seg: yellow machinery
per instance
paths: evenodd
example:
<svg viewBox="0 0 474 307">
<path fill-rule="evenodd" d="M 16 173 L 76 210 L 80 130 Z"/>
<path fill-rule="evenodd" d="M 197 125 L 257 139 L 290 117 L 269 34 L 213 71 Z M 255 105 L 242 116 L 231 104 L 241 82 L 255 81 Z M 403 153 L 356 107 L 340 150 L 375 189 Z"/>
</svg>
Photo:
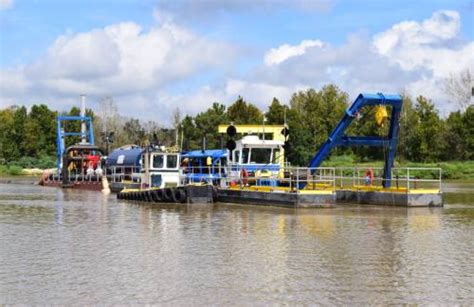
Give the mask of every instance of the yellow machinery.
<svg viewBox="0 0 474 307">
<path fill-rule="evenodd" d="M 234 125 L 238 133 L 243 134 L 265 134 L 265 135 L 269 134 L 272 136 L 271 140 L 285 141 L 285 136 L 280 132 L 286 127 L 283 125 L 266 125 L 264 126 L 260 124 L 258 125 L 245 125 Z M 218 126 L 218 133 L 225 133 L 229 125 L 227 124 L 222 124 Z"/>
</svg>

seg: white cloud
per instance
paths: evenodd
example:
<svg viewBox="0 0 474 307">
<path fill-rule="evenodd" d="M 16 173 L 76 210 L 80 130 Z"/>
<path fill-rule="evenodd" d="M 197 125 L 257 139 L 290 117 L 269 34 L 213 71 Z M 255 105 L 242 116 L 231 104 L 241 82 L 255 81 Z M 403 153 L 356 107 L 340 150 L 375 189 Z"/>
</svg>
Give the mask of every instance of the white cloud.
<svg viewBox="0 0 474 307">
<path fill-rule="evenodd" d="M 251 67 L 246 73 L 237 73 L 235 60 L 239 55 L 241 46 L 205 38 L 173 22 L 173 17 L 156 10 L 153 14 L 159 23 L 146 31 L 134 23 L 121 23 L 83 33 L 62 35 L 51 45 L 46 54 L 33 64 L 0 70 L 0 101 L 1 105 L 44 102 L 55 108 L 63 109 L 77 103 L 79 93 L 88 93 L 90 103 L 106 95 L 113 96 L 122 114 L 157 120 L 164 124 L 169 123 L 173 109 L 178 105 L 184 113 L 194 114 L 204 110 L 215 101 L 230 104 L 240 95 L 264 109 L 274 96 L 286 103 L 295 91 L 311 87 L 318 88 L 329 83 L 334 83 L 353 97 L 360 92 L 400 92 L 405 90 L 414 95 L 422 94 L 432 99 L 445 112 L 452 110 L 455 106 L 449 105 L 443 86 L 444 78 L 460 70 L 469 68 L 474 72 L 474 42 L 461 40 L 459 13 L 451 11 L 438 11 L 424 21 L 403 21 L 373 36 L 362 33 L 350 34 L 344 44 L 336 45 L 318 40 L 304 40 L 295 45 L 284 44 L 263 52 L 261 64 Z M 207 71 L 216 76 L 206 82 L 199 80 L 205 78 Z"/>
<path fill-rule="evenodd" d="M 0 71 L 0 100 L 2 104 L 21 103 L 31 104 L 43 101 L 50 104 L 54 107 L 62 109 L 60 101 L 69 101 L 84 92 L 93 100 L 99 100 L 101 96 L 110 95 L 116 97 L 116 100 L 126 103 L 146 106 L 143 101 L 148 101 L 149 109 L 142 112 L 150 112 L 158 93 L 167 85 L 184 80 L 197 74 L 216 69 L 224 69 L 232 63 L 237 55 L 237 49 L 224 42 L 203 38 L 190 31 L 175 24 L 167 22 L 145 31 L 136 23 L 120 23 L 82 33 L 62 35 L 55 40 L 45 55 L 30 65 Z M 141 109 L 138 107 L 134 115 L 138 116 Z M 165 119 L 167 114 L 159 113 Z M 169 101 L 160 101 L 162 105 Z"/>
<path fill-rule="evenodd" d="M 433 70 L 437 73 L 440 72 L 445 74 L 452 70 L 459 70 L 467 65 L 474 57 L 472 50 L 473 43 L 465 45 L 459 46 L 458 38 L 460 29 L 460 17 L 458 12 L 452 11 L 437 11 L 428 19 L 420 23 L 413 21 L 406 21 L 395 25 L 390 29 L 375 36 L 373 42 L 373 46 L 376 52 L 390 59 L 390 61 L 398 64 L 406 70 L 412 70 L 420 68 L 428 68 Z M 456 59 L 455 56 L 463 56 Z"/>
<path fill-rule="evenodd" d="M 0 10 L 5 10 L 9 9 L 13 7 L 13 0 L 0 0 Z"/>
<path fill-rule="evenodd" d="M 292 57 L 299 56 L 305 54 L 308 48 L 317 47 L 321 48 L 325 45 L 319 40 L 303 40 L 300 44 L 295 46 L 287 44 L 282 45 L 276 48 L 272 48 L 265 54 L 264 61 L 266 65 L 272 65 L 279 64 L 283 62 Z"/>
<path fill-rule="evenodd" d="M 360 33 L 350 35 L 346 43 L 336 46 L 320 41 L 302 41 L 299 45 L 293 46 L 287 44 L 269 50 L 264 57 L 265 65 L 255 69 L 251 79 L 271 85 L 319 87 L 325 84 L 334 83 L 354 96 L 360 92 L 398 92 L 405 91 L 413 95 L 424 95 L 434 100 L 444 115 L 458 107 L 448 103 L 449 99 L 444 90 L 445 78 L 466 69 L 474 70 L 474 42 L 462 40 L 460 36 L 460 14 L 454 11 L 437 11 L 429 18 L 421 22 L 411 21 L 404 21 L 394 25 L 390 28 L 371 37 Z"/>
</svg>

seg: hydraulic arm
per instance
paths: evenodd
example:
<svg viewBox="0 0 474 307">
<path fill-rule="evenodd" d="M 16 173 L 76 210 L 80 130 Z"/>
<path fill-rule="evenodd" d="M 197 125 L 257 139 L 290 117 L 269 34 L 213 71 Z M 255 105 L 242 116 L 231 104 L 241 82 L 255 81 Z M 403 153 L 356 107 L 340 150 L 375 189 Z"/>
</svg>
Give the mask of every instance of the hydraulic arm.
<svg viewBox="0 0 474 307">
<path fill-rule="evenodd" d="M 330 135 L 327 140 L 316 154 L 311 160 L 309 167 L 314 168 L 320 166 L 323 161 L 334 147 L 339 146 L 376 146 L 388 148 L 388 153 L 385 158 L 383 176 L 383 188 L 389 188 L 391 184 L 391 170 L 393 166 L 396 151 L 399 129 L 399 119 L 403 101 L 401 95 L 383 95 L 381 92 L 376 94 L 360 94 L 357 98 L 347 110 L 344 116 Z M 383 137 L 375 136 L 346 136 L 345 131 L 351 123 L 358 115 L 362 107 L 369 106 L 380 106 L 392 106 L 389 130 L 388 135 Z"/>
</svg>

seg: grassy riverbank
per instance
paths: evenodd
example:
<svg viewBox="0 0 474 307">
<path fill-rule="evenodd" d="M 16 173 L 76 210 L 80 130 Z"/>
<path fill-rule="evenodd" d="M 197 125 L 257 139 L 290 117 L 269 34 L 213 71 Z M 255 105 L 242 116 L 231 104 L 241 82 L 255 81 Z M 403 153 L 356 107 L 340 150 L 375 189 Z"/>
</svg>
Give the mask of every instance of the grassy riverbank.
<svg viewBox="0 0 474 307">
<path fill-rule="evenodd" d="M 453 161 L 434 163 L 418 163 L 407 161 L 400 163 L 396 160 L 395 167 L 427 167 L 440 168 L 442 169 L 443 179 L 463 179 L 474 180 L 474 161 Z M 361 162 L 357 161 L 355 156 L 345 156 L 337 156 L 333 157 L 329 160 L 324 162 L 322 166 L 333 167 L 345 167 L 356 166 L 364 168 L 365 167 L 383 167 L 383 161 Z M 43 169 L 50 168 L 48 163 L 46 168 L 36 167 L 24 167 L 14 164 L 9 165 L 0 165 L 0 176 L 25 176 L 40 175 Z"/>
<path fill-rule="evenodd" d="M 474 179 L 474 160 L 468 161 L 447 161 L 435 163 L 421 163 L 406 161 L 402 161 L 401 163 L 397 160 L 395 163 L 395 167 L 413 167 L 436 168 L 441 168 L 443 179 Z M 357 161 L 354 156 L 336 156 L 325 162 L 324 161 L 323 166 L 332 167 L 347 167 L 352 165 L 364 168 L 365 167 L 383 167 L 383 161 L 375 161 L 363 162 Z"/>
<path fill-rule="evenodd" d="M 30 157 L 23 157 L 16 161 L 9 162 L 9 163 L 4 165 L 0 165 L 0 176 L 25 176 L 40 175 L 44 169 L 50 169 L 56 167 L 55 157 L 46 156 L 42 156 L 38 158 Z"/>
</svg>

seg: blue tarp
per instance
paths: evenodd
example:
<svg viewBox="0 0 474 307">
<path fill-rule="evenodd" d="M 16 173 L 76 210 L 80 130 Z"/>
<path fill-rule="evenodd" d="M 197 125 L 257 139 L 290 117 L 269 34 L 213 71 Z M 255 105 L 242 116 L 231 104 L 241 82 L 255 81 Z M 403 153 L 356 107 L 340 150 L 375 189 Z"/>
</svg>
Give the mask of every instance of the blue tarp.
<svg viewBox="0 0 474 307">
<path fill-rule="evenodd" d="M 226 158 L 227 156 L 227 150 L 223 149 L 213 149 L 211 150 L 203 150 L 205 151 L 199 150 L 189 151 L 182 154 L 182 158 L 188 158 L 192 159 L 193 158 L 206 158 L 210 156 L 213 159 Z"/>
<path fill-rule="evenodd" d="M 140 166 L 140 160 L 143 149 L 139 147 L 138 148 L 128 149 L 116 149 L 111 152 L 108 156 L 106 160 L 106 166 L 110 167 L 113 166 Z M 117 160 L 119 156 L 121 156 L 122 155 L 124 156 L 123 160 L 121 164 L 117 164 Z"/>
</svg>

